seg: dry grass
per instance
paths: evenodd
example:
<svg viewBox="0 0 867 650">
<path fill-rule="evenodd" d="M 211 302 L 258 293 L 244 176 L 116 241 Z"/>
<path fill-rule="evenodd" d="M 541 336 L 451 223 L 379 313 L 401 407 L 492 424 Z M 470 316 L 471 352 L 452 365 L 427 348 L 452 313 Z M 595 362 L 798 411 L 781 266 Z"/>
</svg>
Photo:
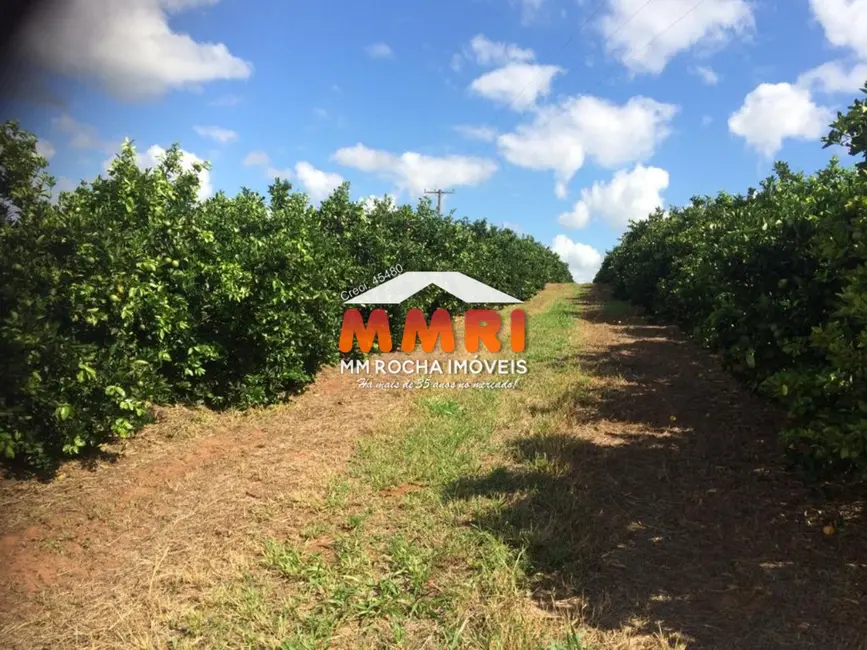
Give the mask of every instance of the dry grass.
<svg viewBox="0 0 867 650">
<path fill-rule="evenodd" d="M 863 495 L 834 485 L 807 487 L 783 467 L 775 440 L 781 417 L 720 370 L 714 359 L 671 328 L 650 325 L 609 303 L 599 288 L 584 294 L 576 305 L 581 331 L 580 353 L 558 360 L 569 376 L 590 371 L 587 383 L 550 391 L 526 408 L 544 426 L 534 435 L 513 436 L 511 465 L 502 464 L 481 478 L 464 480 L 455 489 L 462 498 L 495 493 L 508 501 L 508 508 L 478 516 L 474 523 L 525 551 L 533 571 L 533 591 L 543 606 L 572 613 L 595 631 L 587 637 L 605 647 L 616 647 L 625 630 L 632 630 L 649 644 L 680 643 L 692 648 L 867 648 L 867 621 L 862 612 L 867 575 Z M 833 536 L 822 533 L 827 523 L 836 525 Z M 651 640 L 660 630 L 669 640 Z"/>
<path fill-rule="evenodd" d="M 867 537 L 858 516 L 863 503 L 848 493 L 813 494 L 777 464 L 773 440 L 779 417 L 718 370 L 713 360 L 670 329 L 648 326 L 602 293 L 553 285 L 530 303 L 530 373 L 519 390 L 361 390 L 353 377 L 329 369 L 293 404 L 241 414 L 169 409 L 144 435 L 86 465 L 69 464 L 52 484 L 6 480 L 0 488 L 0 560 L 6 570 L 0 583 L 0 633 L 4 648 L 356 648 L 360 647 L 649 650 L 867 647 L 863 603 Z M 830 517 L 839 525 L 837 535 L 825 537 L 820 528 Z"/>
<path fill-rule="evenodd" d="M 293 539 L 312 522 L 321 521 L 334 496 L 328 491 L 345 472 L 357 441 L 378 428 L 399 430 L 411 411 L 413 401 L 407 391 L 359 390 L 355 378 L 327 368 L 308 391 L 291 404 L 241 413 L 216 414 L 206 410 L 164 409 L 157 422 L 132 441 L 108 449 L 102 458 L 83 463 L 68 463 L 51 483 L 6 479 L 0 487 L 0 525 L 5 532 L 0 542 L 0 560 L 5 568 L 0 585 L 0 608 L 4 613 L 0 634 L 12 648 L 53 647 L 98 648 L 163 647 L 176 633 L 170 629 L 172 622 L 197 608 L 206 592 L 258 568 L 264 538 Z M 528 307 L 542 306 L 551 300 L 544 294 Z M 401 352 L 387 357 L 406 357 Z"/>
<path fill-rule="evenodd" d="M 2 539 L 0 559 L 6 569 L 0 587 L 5 626 L 0 634 L 20 647 L 164 647 L 165 622 L 176 614 L 178 608 L 194 607 L 202 591 L 256 562 L 263 536 L 294 530 L 317 515 L 321 494 L 328 481 L 343 472 L 356 440 L 370 430 L 379 415 L 395 407 L 402 395 L 381 390 L 359 399 L 352 379 L 329 368 L 296 403 L 242 414 L 191 413 L 177 408 L 117 453 L 116 459 L 87 466 L 67 465 L 52 484 L 6 481 L 2 488 Z"/>
</svg>

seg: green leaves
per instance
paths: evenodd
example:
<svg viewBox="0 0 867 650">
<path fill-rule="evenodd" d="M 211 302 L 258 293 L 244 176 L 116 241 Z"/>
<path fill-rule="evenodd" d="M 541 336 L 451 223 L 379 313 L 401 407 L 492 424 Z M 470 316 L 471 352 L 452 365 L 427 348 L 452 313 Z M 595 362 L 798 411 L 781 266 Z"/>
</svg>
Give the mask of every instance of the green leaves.
<svg viewBox="0 0 867 650">
<path fill-rule="evenodd" d="M 834 158 L 827 167 L 810 176 L 794 172 L 784 163 L 775 164 L 775 174 L 745 195 L 694 198 L 689 206 L 671 209 L 667 217 L 660 211 L 629 227 L 616 248 L 607 254 L 595 281 L 612 284 L 617 296 L 645 307 L 649 312 L 679 324 L 706 345 L 720 351 L 726 364 L 771 398 L 781 401 L 789 412 L 791 425 L 781 435 L 795 448 L 808 451 L 801 459 L 817 471 L 840 463 L 867 473 L 867 415 L 860 405 L 867 403 L 867 244 L 867 162 L 858 162 L 858 170 L 844 167 Z M 825 143 L 847 146 L 851 155 L 867 157 L 867 105 L 861 98 L 836 120 Z"/>
<path fill-rule="evenodd" d="M 846 147 L 852 156 L 862 156 L 866 159 L 858 163 L 858 168 L 863 172 L 867 172 L 867 103 L 862 99 L 856 99 L 849 107 L 846 114 L 838 112 L 837 118 L 832 125 L 828 136 L 823 138 L 824 146 L 840 145 Z M 867 83 L 860 92 L 867 94 Z"/>
<path fill-rule="evenodd" d="M 97 370 L 83 362 L 78 362 L 78 372 L 76 373 L 76 377 L 79 383 L 84 383 L 89 380 L 93 380 L 97 378 Z"/>
<path fill-rule="evenodd" d="M 67 420 L 72 413 L 72 407 L 68 404 L 60 404 L 55 410 L 55 415 L 58 419 L 63 421 Z"/>
<path fill-rule="evenodd" d="M 0 450 L 7 456 L 21 455 L 42 466 L 114 436 L 130 436 L 146 422 L 151 403 L 199 402 L 218 408 L 274 403 L 309 382 L 320 367 L 338 359 L 337 343 L 343 305 L 340 293 L 400 263 L 407 270 L 458 270 L 525 300 L 551 282 L 570 282 L 569 269 L 553 252 L 536 241 L 486 223 L 439 217 L 426 199 L 413 208 L 382 200 L 366 204 L 352 201 L 346 184 L 315 208 L 286 181 L 274 181 L 267 197 L 243 188 L 234 198 L 219 194 L 203 202 L 197 201 L 198 176 L 182 168 L 179 147 L 172 147 L 153 169 L 140 170 L 132 144 L 126 141 L 105 175 L 49 201 L 43 176 L 45 161 L 35 154 L 36 138 L 9 122 L 0 128 L 0 206 L 15 205 L 17 220 L 0 211 L 0 357 L 6 365 L 0 390 Z M 392 309 L 398 331 L 409 304 Z M 465 306 L 445 295 L 441 303 L 457 313 Z"/>
</svg>

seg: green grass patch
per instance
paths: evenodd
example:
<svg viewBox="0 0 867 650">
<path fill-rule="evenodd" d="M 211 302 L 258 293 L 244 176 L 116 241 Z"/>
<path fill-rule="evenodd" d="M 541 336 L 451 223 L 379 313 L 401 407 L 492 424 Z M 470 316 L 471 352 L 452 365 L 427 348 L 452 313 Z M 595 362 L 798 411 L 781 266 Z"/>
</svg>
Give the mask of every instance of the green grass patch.
<svg viewBox="0 0 867 650">
<path fill-rule="evenodd" d="M 583 384 L 568 360 L 577 339 L 573 303 L 578 286 L 560 288 L 558 298 L 546 312 L 529 315 L 528 372 L 519 390 L 483 390 L 419 391 L 408 410 L 377 435 L 362 439 L 348 476 L 328 486 L 322 517 L 327 521 L 297 540 L 268 541 L 263 559 L 260 592 L 223 600 L 234 604 L 221 620 L 200 621 L 195 630 L 210 648 L 228 642 L 232 647 L 303 648 L 484 648 L 508 650 L 585 650 L 570 620 L 543 616 L 528 597 L 531 570 L 525 550 L 530 542 L 517 522 L 511 535 L 496 527 L 477 525 L 481 521 L 508 523 L 515 459 L 510 450 L 514 438 L 542 435 L 564 417 L 559 410 L 528 415 L 535 405 L 550 405 L 553 396 L 575 393 Z M 522 469 L 539 477 L 539 489 L 562 470 L 542 449 Z M 460 485 L 485 481 L 485 489 L 461 495 Z M 313 532 L 329 537 L 324 547 L 313 539 Z M 560 547 L 552 540 L 555 555 Z"/>
</svg>

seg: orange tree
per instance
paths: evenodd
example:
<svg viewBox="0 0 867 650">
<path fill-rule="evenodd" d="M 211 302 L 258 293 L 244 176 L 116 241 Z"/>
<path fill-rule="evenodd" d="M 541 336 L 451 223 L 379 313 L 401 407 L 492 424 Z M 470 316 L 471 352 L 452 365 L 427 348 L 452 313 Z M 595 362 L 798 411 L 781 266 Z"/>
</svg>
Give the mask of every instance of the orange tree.
<svg viewBox="0 0 867 650">
<path fill-rule="evenodd" d="M 646 220 L 631 224 L 618 245 L 608 253 L 595 281 L 612 284 L 617 295 L 639 304 L 658 317 L 679 323 L 708 346 L 721 351 L 726 363 L 752 386 L 786 406 L 791 420 L 782 435 L 789 451 L 814 472 L 848 469 L 867 473 L 867 166 L 862 160 L 853 168 L 844 168 L 835 160 L 814 175 L 793 173 L 785 163 L 776 163 L 774 175 L 742 196 L 695 197 L 689 206 L 656 213 Z M 867 149 L 867 105 L 857 99 L 845 114 L 839 114 L 825 142 L 845 146 L 853 156 L 864 156 Z"/>
<path fill-rule="evenodd" d="M 140 170 L 132 145 L 125 145 L 106 175 L 51 200 L 51 180 L 44 171 L 47 161 L 36 153 L 36 138 L 11 122 L 0 126 L 0 363 L 0 454 L 44 466 L 115 436 L 129 436 L 146 422 L 152 405 L 182 402 L 242 407 L 273 403 L 306 385 L 322 365 L 336 361 L 343 292 L 400 263 L 405 270 L 462 270 L 473 273 L 496 269 L 490 277 L 505 292 L 527 298 L 549 281 L 568 281 L 568 268 L 549 249 L 534 241 L 488 226 L 439 217 L 425 200 L 414 209 L 382 200 L 371 206 L 351 201 L 345 185 L 317 207 L 285 181 L 274 181 L 266 196 L 243 188 L 234 198 L 221 193 L 204 201 L 198 200 L 198 166 L 186 170 L 176 146 L 152 169 Z M 418 301 L 394 308 L 397 324 L 408 306 L 426 306 Z"/>
</svg>

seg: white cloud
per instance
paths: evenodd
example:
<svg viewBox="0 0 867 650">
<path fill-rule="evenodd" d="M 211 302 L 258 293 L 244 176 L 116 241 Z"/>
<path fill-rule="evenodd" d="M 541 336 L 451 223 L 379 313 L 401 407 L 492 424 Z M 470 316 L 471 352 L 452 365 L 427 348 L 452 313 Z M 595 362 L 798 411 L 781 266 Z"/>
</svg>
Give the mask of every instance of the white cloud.
<svg viewBox="0 0 867 650">
<path fill-rule="evenodd" d="M 516 44 L 492 41 L 483 34 L 479 33 L 474 36 L 467 45 L 463 47 L 461 52 L 454 54 L 451 59 L 450 66 L 455 72 L 460 72 L 465 61 L 470 61 L 485 67 L 500 67 L 515 63 L 526 63 L 535 60 L 535 54 L 533 50 L 521 47 Z"/>
<path fill-rule="evenodd" d="M 796 81 L 797 85 L 810 91 L 830 94 L 841 93 L 849 94 L 858 92 L 867 81 L 867 11 L 867 0 L 811 0 L 810 5 L 813 14 L 822 27 L 827 40 L 834 46 L 848 50 L 849 60 L 837 60 L 824 63 L 801 74 Z"/>
<path fill-rule="evenodd" d="M 333 157 L 339 164 L 357 169 L 364 172 L 373 172 L 387 170 L 397 166 L 397 162 L 398 158 L 394 155 L 384 151 L 371 149 L 360 143 L 350 147 L 345 147 L 336 151 Z"/>
<path fill-rule="evenodd" d="M 678 109 L 675 105 L 661 103 L 645 97 L 633 97 L 621 106 L 592 96 L 569 97 L 558 105 L 542 107 L 536 114 L 532 122 L 519 126 L 515 132 L 500 135 L 497 140 L 499 152 L 512 164 L 535 170 L 552 170 L 555 174 L 557 197 L 566 197 L 566 185 L 589 157 L 602 167 L 614 169 L 628 163 L 642 161 L 651 156 L 670 131 L 670 123 Z"/>
<path fill-rule="evenodd" d="M 460 134 L 460 135 L 468 139 L 491 142 L 497 139 L 497 131 L 491 127 L 484 125 L 477 126 L 467 125 L 458 125 L 452 128 Z"/>
<path fill-rule="evenodd" d="M 101 138 L 96 128 L 79 122 L 67 113 L 52 118 L 51 124 L 54 129 L 68 136 L 70 146 L 77 149 L 91 149 L 100 150 L 107 153 L 115 153 L 119 147 L 119 143 L 105 140 Z"/>
<path fill-rule="evenodd" d="M 521 48 L 514 44 L 491 41 L 482 34 L 478 34 L 471 39 L 468 53 L 479 65 L 488 66 L 503 66 L 513 63 L 531 62 L 535 57 L 533 50 Z"/>
<path fill-rule="evenodd" d="M 692 71 L 707 85 L 716 85 L 719 81 L 719 76 L 713 69 L 707 66 L 696 66 Z"/>
<path fill-rule="evenodd" d="M 270 157 L 266 152 L 259 150 L 248 152 L 241 164 L 248 167 L 259 167 L 263 169 L 267 177 L 272 180 L 278 178 L 289 180 L 297 180 L 303 187 L 305 191 L 310 197 L 312 201 L 321 201 L 328 197 L 344 180 L 339 174 L 322 171 L 305 161 L 298 162 L 293 168 L 280 168 L 273 166 Z"/>
<path fill-rule="evenodd" d="M 520 224 L 512 223 L 514 222 L 505 221 L 501 224 L 503 228 L 511 230 L 518 234 L 523 234 L 524 231 Z"/>
<path fill-rule="evenodd" d="M 265 171 L 265 175 L 272 180 L 277 178 L 286 179 L 292 179 L 294 175 L 292 168 L 277 168 L 271 165 L 271 161 L 270 157 L 266 152 L 259 150 L 255 150 L 248 153 L 243 159 L 242 164 L 247 167 L 261 167 Z"/>
<path fill-rule="evenodd" d="M 360 200 L 361 206 L 363 210 L 366 214 L 370 214 L 378 205 L 383 203 L 388 206 L 393 207 L 397 205 L 397 199 L 395 195 L 387 193 L 383 196 L 369 195 Z"/>
<path fill-rule="evenodd" d="M 269 179 L 273 180 L 278 178 L 286 180 L 292 179 L 294 176 L 293 169 L 288 167 L 282 168 L 278 168 L 271 166 L 266 166 L 265 171 L 266 175 Z"/>
<path fill-rule="evenodd" d="M 159 166 L 167 151 L 159 145 L 153 145 L 143 153 L 136 152 L 136 165 L 143 170 Z M 199 188 L 197 196 L 199 200 L 204 200 L 213 194 L 213 187 L 211 183 L 209 169 L 204 168 L 198 173 L 199 183 Z M 193 153 L 180 149 L 181 158 L 180 162 L 182 170 L 191 171 L 194 163 L 204 163 L 205 161 Z M 115 157 L 103 161 L 103 169 L 108 170 L 113 162 Z"/>
<path fill-rule="evenodd" d="M 55 177 L 56 185 L 51 189 L 50 199 L 53 203 L 57 203 L 62 192 L 69 192 L 74 191 L 79 184 L 68 177 L 65 176 Z"/>
<path fill-rule="evenodd" d="M 36 145 L 36 153 L 50 161 L 56 153 L 54 146 L 50 141 L 42 139 L 38 139 Z"/>
<path fill-rule="evenodd" d="M 568 266 L 574 280 L 580 283 L 591 282 L 601 266 L 603 259 L 602 254 L 591 246 L 586 244 L 574 241 L 567 236 L 558 233 L 553 240 L 552 249 Z"/>
<path fill-rule="evenodd" d="M 295 174 L 307 193 L 313 201 L 321 201 L 327 198 L 338 187 L 345 181 L 340 175 L 323 171 L 316 168 L 308 162 L 302 161 L 295 165 Z"/>
<path fill-rule="evenodd" d="M 558 66 L 521 63 L 513 63 L 487 73 L 476 79 L 470 84 L 470 89 L 477 94 L 493 101 L 508 105 L 515 110 L 524 110 L 534 107 L 538 98 L 549 96 L 553 79 L 558 74 L 566 71 Z"/>
<path fill-rule="evenodd" d="M 333 159 L 341 165 L 357 169 L 364 172 L 375 173 L 394 182 L 398 191 L 406 191 L 415 196 L 421 196 L 425 189 L 443 188 L 458 186 L 475 186 L 489 179 L 497 170 L 496 162 L 487 159 L 456 155 L 439 157 L 410 152 L 395 154 L 384 151 L 371 149 L 360 143 L 350 147 L 342 148 L 335 152 Z"/>
<path fill-rule="evenodd" d="M 830 109 L 814 103 L 808 90 L 786 83 L 769 84 L 765 83 L 758 86 L 746 96 L 743 105 L 729 117 L 728 124 L 730 132 L 743 137 L 748 144 L 765 156 L 772 157 L 781 147 L 784 139 L 789 138 L 808 140 L 818 140 L 825 132 L 834 115 Z"/>
<path fill-rule="evenodd" d="M 669 186 L 669 175 L 666 170 L 656 167 L 648 167 L 638 164 L 631 170 L 620 170 L 615 173 L 610 181 L 606 183 L 600 182 L 594 183 L 591 188 L 581 190 L 581 198 L 575 205 L 572 211 L 560 215 L 559 223 L 564 226 L 578 229 L 585 227 L 592 217 L 599 217 L 618 230 L 626 227 L 631 220 L 639 221 L 646 218 L 659 207 L 663 206 L 664 202 L 661 193 Z"/>
<path fill-rule="evenodd" d="M 68 177 L 61 176 L 56 179 L 56 184 L 53 189 L 52 196 L 53 198 L 57 198 L 61 192 L 70 192 L 76 189 L 79 184 Z"/>
<path fill-rule="evenodd" d="M 497 66 L 496 70 L 491 71 L 474 80 L 470 85 L 470 90 L 477 94 L 497 102 L 509 105 L 518 110 L 524 110 L 534 107 L 538 98 L 548 96 L 551 91 L 551 83 L 556 75 L 567 71 L 559 66 L 530 63 L 537 57 L 533 50 L 521 48 L 514 44 L 491 41 L 483 34 L 476 34 L 470 41 L 469 47 L 464 49 L 464 57 L 484 66 Z M 455 55 L 452 59 L 452 69 L 459 72 L 462 62 L 461 55 Z"/>
<path fill-rule="evenodd" d="M 867 0 L 810 0 L 810 5 L 812 12 L 821 25 L 828 41 L 835 46 L 850 49 L 862 60 L 867 60 Z"/>
<path fill-rule="evenodd" d="M 67 177 L 61 176 L 56 179 L 57 181 L 55 188 L 58 192 L 63 191 L 73 191 L 80 184 Z"/>
<path fill-rule="evenodd" d="M 196 133 L 203 137 L 211 139 L 221 144 L 226 144 L 238 139 L 238 133 L 232 130 L 216 126 L 193 126 Z"/>
<path fill-rule="evenodd" d="M 584 200 L 577 202 L 571 212 L 565 212 L 560 214 L 558 218 L 558 223 L 566 227 L 574 229 L 582 229 L 590 222 L 590 213 Z"/>
<path fill-rule="evenodd" d="M 209 105 L 217 107 L 233 107 L 239 105 L 244 100 L 240 95 L 229 94 L 217 98 L 209 102 Z"/>
<path fill-rule="evenodd" d="M 248 153 L 241 163 L 245 166 L 266 166 L 270 164 L 270 157 L 265 151 L 256 150 Z"/>
<path fill-rule="evenodd" d="M 223 43 L 199 43 L 187 34 L 173 31 L 169 23 L 170 14 L 206 4 L 214 4 L 217 0 L 126 0 L 120 3 L 113 0 L 63 0 L 45 3 L 16 43 L 16 53 L 25 61 L 54 73 L 97 79 L 108 92 L 122 99 L 133 100 L 160 95 L 169 90 L 194 87 L 213 80 L 246 79 L 252 74 L 251 63 L 234 56 Z"/>
<path fill-rule="evenodd" d="M 513 2 L 517 2 L 520 6 L 521 10 L 522 22 L 525 24 L 532 22 L 539 12 L 544 1 L 545 0 L 513 0 Z"/>
<path fill-rule="evenodd" d="M 159 162 L 165 154 L 165 149 L 157 145 L 153 145 L 143 154 L 137 154 L 137 163 L 140 168 L 154 167 Z M 210 179 L 210 170 L 206 169 L 202 169 L 198 174 L 199 180 L 199 186 L 198 197 L 202 201 L 213 194 L 213 188 Z M 193 163 L 203 163 L 204 161 L 193 153 L 184 150 L 180 150 L 181 156 L 181 167 L 186 171 L 191 171 Z"/>
<path fill-rule="evenodd" d="M 519 110 L 525 110 L 534 106 L 538 98 L 549 95 L 553 79 L 557 74 L 566 72 L 563 68 L 553 65 L 544 65 L 533 63 L 535 56 L 534 50 L 522 48 L 515 44 L 492 41 L 482 34 L 476 34 L 462 53 L 454 55 L 450 66 L 457 72 L 461 70 L 464 59 L 473 61 L 479 65 L 496 68 L 474 80 L 470 85 L 470 90 L 479 95 Z"/>
<path fill-rule="evenodd" d="M 699 4 L 692 0 L 658 0 L 645 8 L 646 0 L 608 0 L 609 10 L 599 22 L 598 27 L 605 38 L 607 50 L 629 69 L 637 73 L 660 73 L 671 59 L 679 53 L 699 45 L 720 45 L 732 37 L 746 33 L 755 25 L 752 7 L 746 0 L 705 0 Z"/>
<path fill-rule="evenodd" d="M 834 61 L 823 64 L 800 75 L 797 80 L 797 85 L 810 90 L 827 93 L 855 93 L 861 89 L 867 81 L 867 62 L 856 63 L 848 66 L 841 61 Z"/>
<path fill-rule="evenodd" d="M 810 0 L 810 6 L 813 14 L 822 27 L 827 40 L 834 46 L 848 50 L 849 60 L 841 59 L 827 62 L 800 74 L 795 83 L 761 84 L 747 95 L 741 108 L 730 116 L 728 123 L 731 132 L 742 137 L 764 156 L 771 157 L 779 151 L 785 139 L 818 140 L 826 133 L 835 113 L 831 108 L 817 103 L 813 94 L 855 93 L 862 88 L 867 78 L 867 0 Z"/>
<path fill-rule="evenodd" d="M 379 43 L 372 44 L 365 48 L 366 53 L 372 58 L 377 59 L 384 59 L 393 57 L 393 52 L 390 46 L 385 43 L 381 42 Z"/>
</svg>

